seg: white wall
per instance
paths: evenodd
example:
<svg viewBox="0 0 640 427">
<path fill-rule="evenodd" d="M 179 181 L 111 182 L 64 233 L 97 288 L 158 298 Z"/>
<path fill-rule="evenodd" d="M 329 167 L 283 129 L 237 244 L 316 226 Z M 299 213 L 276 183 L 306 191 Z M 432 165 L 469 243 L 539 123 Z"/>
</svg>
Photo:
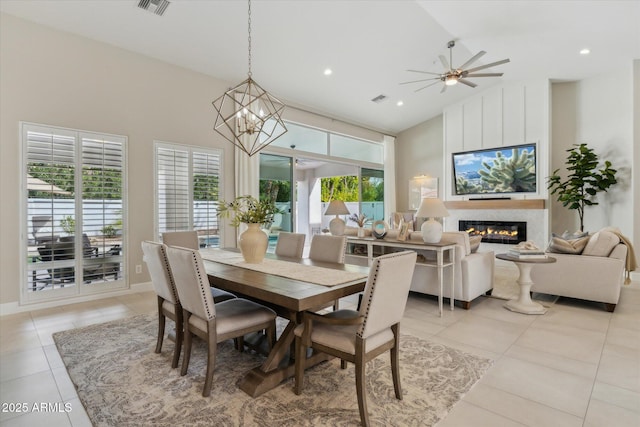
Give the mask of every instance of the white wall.
<svg viewBox="0 0 640 427">
<path fill-rule="evenodd" d="M 629 68 L 577 82 L 547 84 L 540 82 L 527 83 L 516 86 L 492 88 L 469 98 L 447 110 L 444 115 L 444 135 L 439 152 L 434 140 L 434 130 L 439 127 L 431 120 L 397 135 L 397 155 L 399 167 L 397 189 L 400 198 L 406 191 L 407 182 L 401 176 L 408 177 L 424 173 L 425 165 L 433 164 L 419 155 L 428 141 L 432 150 L 431 155 L 440 157 L 442 174 L 448 187 L 445 198 L 451 199 L 450 152 L 501 145 L 488 142 L 496 140 L 505 145 L 540 139 L 544 145 L 539 145 L 540 175 L 539 187 L 542 192 L 537 198 L 547 199 L 550 213 L 537 220 L 543 226 L 555 232 L 578 229 L 577 214 L 563 207 L 546 194 L 545 178 L 557 168 L 563 169 L 567 149 L 574 143 L 587 142 L 600 156 L 611 160 L 619 172 L 620 184 L 604 195 L 601 205 L 590 208 L 586 214 L 586 230 L 593 231 L 607 225 L 615 225 L 638 246 L 640 242 L 640 215 L 634 213 L 640 208 L 640 183 L 638 172 L 632 167 L 640 164 L 640 60 L 636 60 Z M 454 229 L 454 217 L 444 221 L 447 229 Z M 536 232 L 535 236 L 543 245 L 546 238 Z M 399 210 L 408 207 L 404 200 L 399 206 Z M 420 161 L 411 162 L 415 152 Z M 455 216 L 467 214 L 466 210 L 457 212 Z M 501 116 L 508 111 L 510 115 Z"/>
</svg>

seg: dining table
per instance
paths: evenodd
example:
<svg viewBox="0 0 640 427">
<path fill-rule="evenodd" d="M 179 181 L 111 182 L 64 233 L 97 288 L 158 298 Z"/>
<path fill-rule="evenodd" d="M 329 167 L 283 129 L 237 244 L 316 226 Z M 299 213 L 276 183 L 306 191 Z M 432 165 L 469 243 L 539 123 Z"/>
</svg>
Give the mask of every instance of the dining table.
<svg viewBox="0 0 640 427">
<path fill-rule="evenodd" d="M 258 264 L 246 263 L 239 252 L 233 249 L 208 248 L 200 250 L 210 284 L 245 298 L 258 302 L 273 309 L 278 316 L 289 321 L 261 365 L 249 371 L 240 381 L 239 388 L 252 397 L 256 397 L 276 387 L 282 382 L 294 375 L 295 361 L 293 357 L 294 330 L 302 321 L 302 314 L 306 311 L 318 311 L 330 306 L 338 299 L 363 291 L 368 277 L 369 267 L 356 265 L 313 261 L 307 258 L 302 259 L 281 257 L 273 254 L 267 254 L 263 262 Z M 307 358 L 305 364 L 306 369 L 328 359 L 327 355 L 320 353 L 314 353 Z"/>
</svg>

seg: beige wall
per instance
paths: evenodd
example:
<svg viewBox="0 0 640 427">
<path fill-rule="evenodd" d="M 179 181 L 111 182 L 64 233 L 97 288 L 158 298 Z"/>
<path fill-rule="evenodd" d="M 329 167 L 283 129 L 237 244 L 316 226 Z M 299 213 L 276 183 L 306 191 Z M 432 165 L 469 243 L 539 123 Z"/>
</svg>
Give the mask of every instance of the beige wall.
<svg viewBox="0 0 640 427">
<path fill-rule="evenodd" d="M 401 132 L 396 138 L 396 164 L 396 205 L 398 211 L 407 211 L 409 204 L 408 198 L 409 188 L 409 180 L 416 176 L 423 175 L 439 178 L 439 193 L 442 193 L 443 185 L 443 119 L 441 115 Z"/>
<path fill-rule="evenodd" d="M 69 128 L 122 135 L 128 137 L 128 244 L 127 258 L 130 284 L 149 282 L 145 268 L 141 274 L 135 274 L 135 265 L 143 264 L 140 241 L 153 238 L 153 141 L 161 141 L 224 149 L 224 198 L 234 197 L 234 166 L 232 146 L 212 131 L 215 112 L 210 103 L 236 82 L 226 82 L 108 45 L 45 27 L 5 14 L 0 14 L 0 201 L 0 308 L 16 305 L 19 299 L 21 253 L 19 249 L 20 235 L 20 163 L 19 122 L 24 121 Z M 375 141 L 382 141 L 383 134 L 327 117 L 292 108 L 285 110 L 285 119 Z M 225 235 L 226 242 L 234 242 L 236 230 L 228 226 Z"/>
<path fill-rule="evenodd" d="M 131 267 L 142 263 L 141 241 L 153 238 L 153 141 L 158 140 L 224 149 L 224 165 L 228 176 L 233 177 L 232 150 L 214 135 L 211 128 L 214 117 L 211 101 L 226 89 L 227 85 L 209 77 L 110 46 L 46 28 L 3 14 L 1 26 L 0 89 L 0 150 L 0 197 L 1 203 L 0 240 L 0 303 L 18 301 L 20 255 L 17 249 L 20 238 L 20 190 L 17 179 L 20 175 L 19 120 L 70 128 L 123 135 L 128 136 L 128 161 L 129 247 L 127 258 L 131 272 L 136 271 Z M 141 283 L 149 280 L 144 268 L 142 274 L 130 273 L 130 283 Z M 233 179 L 225 179 L 225 190 L 228 195 L 233 193 Z"/>
</svg>

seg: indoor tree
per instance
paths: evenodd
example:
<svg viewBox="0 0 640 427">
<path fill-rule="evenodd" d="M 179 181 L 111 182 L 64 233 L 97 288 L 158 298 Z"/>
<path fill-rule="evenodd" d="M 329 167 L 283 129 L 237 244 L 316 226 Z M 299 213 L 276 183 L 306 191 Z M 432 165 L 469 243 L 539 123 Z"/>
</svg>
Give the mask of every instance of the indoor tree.
<svg viewBox="0 0 640 427">
<path fill-rule="evenodd" d="M 584 228 L 584 212 L 585 206 L 599 205 L 594 199 L 596 194 L 602 191 L 606 192 L 608 188 L 617 183 L 615 175 L 617 171 L 611 168 L 611 162 L 604 160 L 604 167 L 598 169 L 599 161 L 598 155 L 584 143 L 579 145 L 574 144 L 573 148 L 566 150 L 569 154 L 565 162 L 566 168 L 569 173 L 564 182 L 556 169 L 548 179 L 548 189 L 552 189 L 551 194 L 557 194 L 557 199 L 564 206 L 578 211 L 581 232 Z"/>
</svg>

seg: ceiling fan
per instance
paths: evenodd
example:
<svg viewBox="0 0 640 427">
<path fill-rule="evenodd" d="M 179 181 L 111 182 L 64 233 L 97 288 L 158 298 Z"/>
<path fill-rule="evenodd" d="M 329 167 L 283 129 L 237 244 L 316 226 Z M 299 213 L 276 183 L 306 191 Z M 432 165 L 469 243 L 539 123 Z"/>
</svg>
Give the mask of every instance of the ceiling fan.
<svg viewBox="0 0 640 427">
<path fill-rule="evenodd" d="M 453 67 L 452 54 L 452 50 L 455 45 L 455 41 L 448 41 L 450 57 L 448 62 L 444 55 L 439 55 L 440 60 L 445 69 L 444 73 L 438 73 L 416 70 L 408 70 L 406 71 L 417 73 L 432 75 L 437 76 L 428 78 L 400 83 L 401 84 L 407 84 L 437 80 L 414 91 L 417 92 L 436 84 L 440 81 L 444 83 L 441 94 L 450 86 L 457 84 L 458 82 L 474 88 L 478 85 L 466 79 L 469 77 L 500 77 L 504 73 L 476 73 L 478 71 L 509 62 L 509 59 L 505 59 L 491 63 L 468 69 L 466 68 L 487 53 L 485 51 L 481 51 L 472 57 L 462 65 L 456 68 Z"/>
</svg>

